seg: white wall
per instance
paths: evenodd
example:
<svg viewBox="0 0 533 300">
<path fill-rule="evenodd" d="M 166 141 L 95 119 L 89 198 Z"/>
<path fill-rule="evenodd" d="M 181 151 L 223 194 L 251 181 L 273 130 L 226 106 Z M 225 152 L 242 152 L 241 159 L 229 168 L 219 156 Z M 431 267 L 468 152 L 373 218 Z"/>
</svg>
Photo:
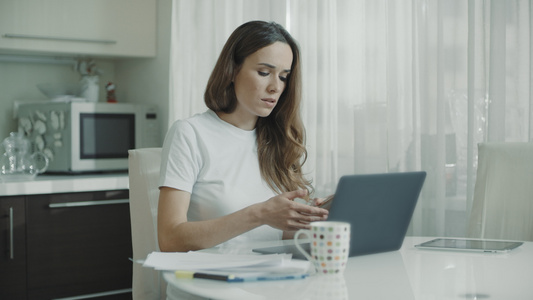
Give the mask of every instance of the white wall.
<svg viewBox="0 0 533 300">
<path fill-rule="evenodd" d="M 128 102 L 139 103 L 152 103 L 157 105 L 159 109 L 159 116 L 161 120 L 161 137 L 163 139 L 169 125 L 168 115 L 169 107 L 168 101 L 169 97 L 169 75 L 170 53 L 171 15 L 171 0 L 158 0 L 157 15 L 157 34 L 156 57 L 149 59 L 135 59 L 121 60 L 117 61 L 115 68 L 117 87 L 117 97 Z"/>
<path fill-rule="evenodd" d="M 20 62 L 2 61 L 0 58 L 0 142 L 12 132 L 17 130 L 17 123 L 13 116 L 13 103 L 16 101 L 47 101 L 46 96 L 39 91 L 36 85 L 42 83 L 78 83 L 81 77 L 71 64 L 60 64 Z M 105 60 L 97 60 L 97 66 L 105 72 L 100 78 L 100 101 L 105 101 L 105 92 L 103 88 L 106 82 L 113 80 L 115 77 L 115 69 L 113 61 Z"/>
</svg>

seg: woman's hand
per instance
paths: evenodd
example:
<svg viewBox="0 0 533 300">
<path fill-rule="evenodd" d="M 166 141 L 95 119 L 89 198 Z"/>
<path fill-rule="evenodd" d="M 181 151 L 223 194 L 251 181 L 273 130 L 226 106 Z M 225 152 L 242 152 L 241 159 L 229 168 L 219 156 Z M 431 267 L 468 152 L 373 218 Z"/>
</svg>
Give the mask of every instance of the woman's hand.
<svg viewBox="0 0 533 300">
<path fill-rule="evenodd" d="M 306 196 L 307 192 L 306 190 L 298 190 L 280 194 L 262 203 L 258 204 L 258 208 L 257 215 L 263 224 L 266 224 L 272 227 L 286 231 L 294 231 L 300 229 L 309 229 L 310 227 L 309 223 L 315 221 L 322 221 L 327 219 L 328 210 L 292 201 L 296 198 L 302 198 Z"/>
<path fill-rule="evenodd" d="M 309 205 L 326 209 L 329 211 L 330 208 L 334 197 L 334 194 L 331 195 L 325 198 L 315 198 L 310 201 L 312 203 Z"/>
</svg>

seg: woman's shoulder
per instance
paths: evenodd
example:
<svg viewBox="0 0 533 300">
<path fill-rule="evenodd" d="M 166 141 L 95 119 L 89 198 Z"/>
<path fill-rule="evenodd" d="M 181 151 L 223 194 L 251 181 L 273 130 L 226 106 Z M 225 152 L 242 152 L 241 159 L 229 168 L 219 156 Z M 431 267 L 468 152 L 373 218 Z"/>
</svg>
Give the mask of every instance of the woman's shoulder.
<svg viewBox="0 0 533 300">
<path fill-rule="evenodd" d="M 212 128 L 216 121 L 215 114 L 212 110 L 208 110 L 202 113 L 199 113 L 184 119 L 176 120 L 173 124 L 170 129 L 174 134 L 182 134 L 187 135 L 194 134 L 192 135 L 205 132 L 208 128 Z"/>
<path fill-rule="evenodd" d="M 207 111 L 200 113 L 198 113 L 186 118 L 177 120 L 174 122 L 173 126 L 192 126 L 194 127 L 203 125 L 207 123 L 211 123 L 216 121 L 216 113 L 215 113 L 211 110 L 207 110 Z"/>
</svg>

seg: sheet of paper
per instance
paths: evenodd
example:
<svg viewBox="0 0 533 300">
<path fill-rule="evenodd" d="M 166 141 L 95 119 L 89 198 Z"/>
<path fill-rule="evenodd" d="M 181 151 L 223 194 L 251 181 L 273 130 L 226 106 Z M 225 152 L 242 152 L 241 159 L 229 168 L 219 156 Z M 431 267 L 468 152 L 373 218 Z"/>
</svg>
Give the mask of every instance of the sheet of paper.
<svg viewBox="0 0 533 300">
<path fill-rule="evenodd" d="M 291 254 L 255 255 L 221 254 L 194 252 L 189 252 L 185 253 L 179 252 L 151 252 L 142 266 L 151 267 L 160 270 L 209 270 L 252 267 L 261 269 L 266 268 L 282 268 L 287 265 L 287 261 L 291 261 Z"/>
<path fill-rule="evenodd" d="M 245 276 L 246 275 L 262 275 L 266 274 L 273 275 L 281 275 L 298 274 L 309 273 L 311 264 L 310 262 L 301 260 L 286 260 L 281 265 L 263 266 L 254 266 L 256 265 L 241 267 L 234 268 L 210 269 L 206 269 L 205 271 L 210 273 L 217 272 L 221 274 L 233 274 Z"/>
</svg>

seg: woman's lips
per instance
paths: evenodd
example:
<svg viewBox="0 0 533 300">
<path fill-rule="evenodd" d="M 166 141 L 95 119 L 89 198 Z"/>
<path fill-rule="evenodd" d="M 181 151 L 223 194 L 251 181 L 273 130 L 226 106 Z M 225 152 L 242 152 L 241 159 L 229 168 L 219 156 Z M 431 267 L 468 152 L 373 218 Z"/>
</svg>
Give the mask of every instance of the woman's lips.
<svg viewBox="0 0 533 300">
<path fill-rule="evenodd" d="M 262 98 L 264 99 L 260 99 L 269 107 L 274 107 L 277 101 L 275 100 L 277 99 L 269 98 Z"/>
</svg>

